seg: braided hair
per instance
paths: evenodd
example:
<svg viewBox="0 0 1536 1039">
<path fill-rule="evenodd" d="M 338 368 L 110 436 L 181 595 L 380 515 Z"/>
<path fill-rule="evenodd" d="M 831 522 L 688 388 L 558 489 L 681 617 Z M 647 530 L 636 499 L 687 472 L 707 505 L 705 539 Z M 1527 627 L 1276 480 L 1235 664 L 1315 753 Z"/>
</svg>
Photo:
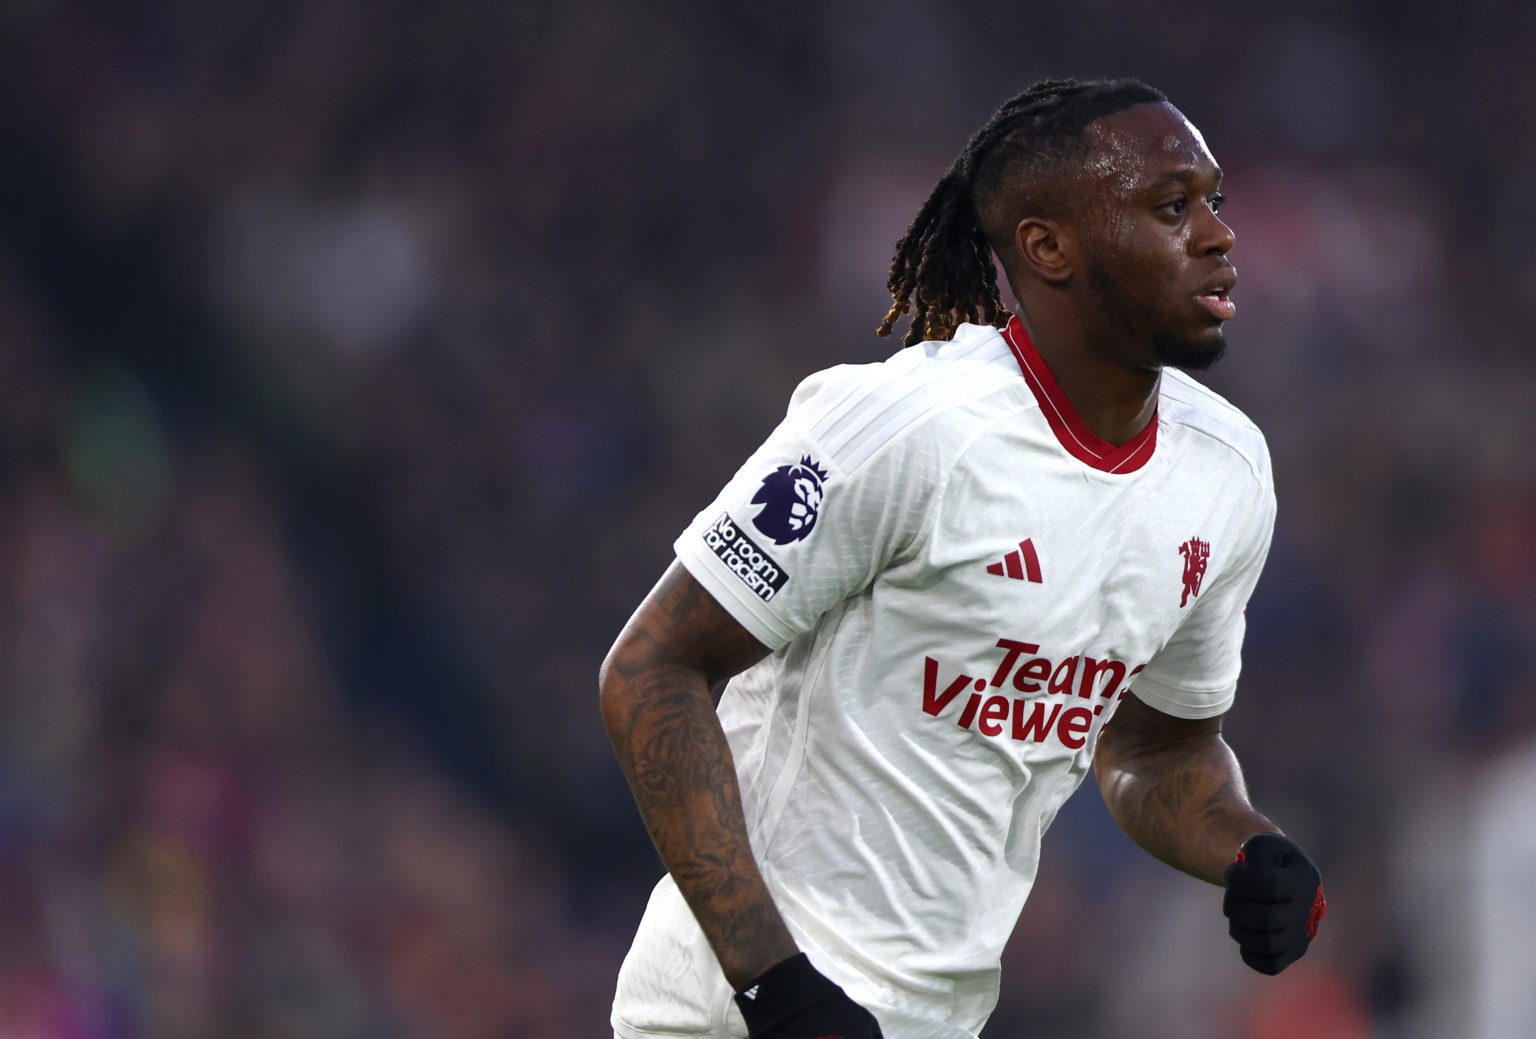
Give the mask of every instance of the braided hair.
<svg viewBox="0 0 1536 1039">
<path fill-rule="evenodd" d="M 931 193 L 896 247 L 887 283 L 893 302 L 876 334 L 889 337 L 895 322 L 906 313 L 913 317 L 902 345 L 951 338 L 961 322 L 1004 325 L 1010 316 L 999 291 L 993 257 L 1010 242 L 1021 201 L 1041 216 L 1062 212 L 1070 203 L 1061 190 L 1059 172 L 1074 160 L 1085 159 L 1090 145 L 1082 131 L 1095 120 L 1138 104 L 1166 101 L 1163 93 L 1134 79 L 1079 81 L 1068 79 L 1040 81 L 1002 104 L 971 139 Z"/>
</svg>

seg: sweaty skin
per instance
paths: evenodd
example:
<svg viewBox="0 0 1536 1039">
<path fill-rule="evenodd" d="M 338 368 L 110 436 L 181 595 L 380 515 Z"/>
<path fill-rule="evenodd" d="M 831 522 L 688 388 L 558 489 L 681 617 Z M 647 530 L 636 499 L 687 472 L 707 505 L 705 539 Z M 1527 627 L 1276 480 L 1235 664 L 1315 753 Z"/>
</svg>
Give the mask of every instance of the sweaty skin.
<svg viewBox="0 0 1536 1039">
<path fill-rule="evenodd" d="M 1170 104 L 1139 104 L 1091 123 L 1086 132 L 1092 146 L 1083 171 L 1074 174 L 1073 192 L 1079 200 L 1071 216 L 1052 218 L 1021 211 L 1012 241 L 999 254 L 1020 308 L 1020 318 L 1056 379 L 1090 429 L 1111 444 L 1123 444 L 1141 432 L 1155 411 L 1162 366 L 1206 367 L 1224 348 L 1222 325 L 1196 301 L 1197 292 L 1216 275 L 1236 276 L 1227 255 L 1236 241 L 1232 230 L 1217 214 L 1222 174 L 1199 132 Z"/>
</svg>

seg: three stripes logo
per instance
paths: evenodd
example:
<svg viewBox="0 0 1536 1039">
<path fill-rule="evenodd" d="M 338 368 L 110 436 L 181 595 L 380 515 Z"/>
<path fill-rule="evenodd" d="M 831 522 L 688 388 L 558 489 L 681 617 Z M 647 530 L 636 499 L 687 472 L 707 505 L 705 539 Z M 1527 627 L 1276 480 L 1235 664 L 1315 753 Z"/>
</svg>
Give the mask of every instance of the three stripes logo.
<svg viewBox="0 0 1536 1039">
<path fill-rule="evenodd" d="M 1008 553 L 1001 561 L 990 564 L 986 569 L 989 574 L 1037 583 L 1044 583 L 1038 555 L 1031 539 L 1027 539 L 1020 542 L 1017 549 Z"/>
</svg>

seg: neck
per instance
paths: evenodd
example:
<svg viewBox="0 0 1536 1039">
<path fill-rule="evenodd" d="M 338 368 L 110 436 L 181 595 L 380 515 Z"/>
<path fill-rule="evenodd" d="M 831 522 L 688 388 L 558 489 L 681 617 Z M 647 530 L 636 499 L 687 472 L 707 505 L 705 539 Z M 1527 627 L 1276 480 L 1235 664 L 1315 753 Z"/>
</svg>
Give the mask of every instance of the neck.
<svg viewBox="0 0 1536 1039">
<path fill-rule="evenodd" d="M 1068 321 L 1048 307 L 1021 308 L 1019 316 L 1033 344 L 1080 418 L 1096 436 L 1113 445 L 1123 445 L 1143 431 L 1156 413 L 1161 373 L 1159 369 L 1130 364 L 1095 342 L 1076 318 Z"/>
</svg>

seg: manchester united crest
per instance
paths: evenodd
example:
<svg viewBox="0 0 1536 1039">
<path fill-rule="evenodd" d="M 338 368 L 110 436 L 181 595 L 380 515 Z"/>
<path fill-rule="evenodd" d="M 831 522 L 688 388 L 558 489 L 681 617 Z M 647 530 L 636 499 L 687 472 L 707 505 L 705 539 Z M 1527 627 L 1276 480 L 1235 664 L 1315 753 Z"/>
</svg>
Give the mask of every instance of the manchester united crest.
<svg viewBox="0 0 1536 1039">
<path fill-rule="evenodd" d="M 1183 585 L 1180 608 L 1186 605 L 1191 596 L 1198 596 L 1207 567 L 1210 553 L 1210 544 L 1196 537 L 1186 542 L 1179 549 L 1184 558 Z"/>
</svg>

